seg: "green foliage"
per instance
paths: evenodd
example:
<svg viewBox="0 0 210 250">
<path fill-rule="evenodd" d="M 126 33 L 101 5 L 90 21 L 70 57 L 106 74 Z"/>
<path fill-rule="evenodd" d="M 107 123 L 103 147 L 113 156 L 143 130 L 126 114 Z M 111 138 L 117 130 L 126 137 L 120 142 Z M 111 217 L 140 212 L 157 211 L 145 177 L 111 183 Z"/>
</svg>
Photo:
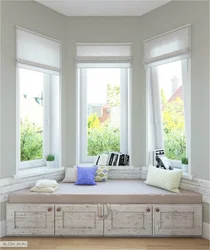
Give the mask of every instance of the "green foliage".
<svg viewBox="0 0 210 250">
<path fill-rule="evenodd" d="M 43 138 L 41 128 L 36 125 L 32 123 L 27 119 L 25 119 L 21 124 L 20 129 L 20 133 L 21 153 L 21 161 L 27 161 L 31 160 L 42 159 L 43 157 Z"/>
<path fill-rule="evenodd" d="M 183 164 L 188 165 L 188 158 L 186 157 L 182 157 L 181 161 L 182 163 Z"/>
<path fill-rule="evenodd" d="M 51 154 L 49 154 L 48 156 L 47 154 L 46 160 L 49 161 L 54 161 L 55 160 L 55 156 Z"/>
<path fill-rule="evenodd" d="M 90 156 L 94 156 L 109 151 L 115 151 L 119 152 L 120 150 L 120 132 L 119 128 L 114 127 L 110 124 L 109 123 L 105 123 L 100 125 L 100 127 L 89 129 L 88 136 L 88 155 Z"/>
<path fill-rule="evenodd" d="M 108 84 L 107 87 L 107 103 L 109 103 L 110 107 L 119 107 L 120 105 L 120 85 L 114 85 Z"/>
<path fill-rule="evenodd" d="M 88 118 L 88 129 L 99 128 L 100 126 L 100 121 L 96 113 L 92 114 L 90 114 Z"/>
<path fill-rule="evenodd" d="M 184 105 L 183 101 L 179 98 L 171 102 L 167 102 L 167 100 L 164 94 L 163 90 L 161 90 L 162 110 L 163 123 L 164 135 L 164 139 L 165 155 L 170 159 L 181 160 L 186 154 L 186 140 L 184 124 L 184 115 L 183 111 L 184 109 Z"/>
</svg>

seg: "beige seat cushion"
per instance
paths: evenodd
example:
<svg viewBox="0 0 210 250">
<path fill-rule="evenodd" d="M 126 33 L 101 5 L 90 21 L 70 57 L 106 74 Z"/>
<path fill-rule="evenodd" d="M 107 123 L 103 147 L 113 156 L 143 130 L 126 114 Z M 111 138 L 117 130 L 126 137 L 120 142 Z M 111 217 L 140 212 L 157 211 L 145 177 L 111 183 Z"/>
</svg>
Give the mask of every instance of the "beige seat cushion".
<svg viewBox="0 0 210 250">
<path fill-rule="evenodd" d="M 79 186 L 72 183 L 59 183 L 60 187 L 56 192 L 52 193 L 38 193 L 30 192 L 30 189 L 27 189 L 12 193 L 9 196 L 9 203 L 44 203 L 83 204 L 103 203 L 122 204 L 202 204 L 202 196 L 199 194 L 180 190 L 180 193 L 174 193 L 154 187 L 148 186 L 141 180 L 109 180 L 106 182 L 100 182 L 93 186 Z"/>
</svg>

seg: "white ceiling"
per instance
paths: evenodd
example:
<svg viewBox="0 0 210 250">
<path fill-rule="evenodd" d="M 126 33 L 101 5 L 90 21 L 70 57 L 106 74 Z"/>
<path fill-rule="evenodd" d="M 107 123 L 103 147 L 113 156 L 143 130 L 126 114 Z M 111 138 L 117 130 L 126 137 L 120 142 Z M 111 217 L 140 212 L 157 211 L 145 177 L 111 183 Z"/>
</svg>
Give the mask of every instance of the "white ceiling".
<svg viewBox="0 0 210 250">
<path fill-rule="evenodd" d="M 140 16 L 153 10 L 171 1 L 172 0 L 64 0 L 66 1 L 58 0 L 35 0 L 38 2 L 64 15 L 69 16 Z"/>
</svg>

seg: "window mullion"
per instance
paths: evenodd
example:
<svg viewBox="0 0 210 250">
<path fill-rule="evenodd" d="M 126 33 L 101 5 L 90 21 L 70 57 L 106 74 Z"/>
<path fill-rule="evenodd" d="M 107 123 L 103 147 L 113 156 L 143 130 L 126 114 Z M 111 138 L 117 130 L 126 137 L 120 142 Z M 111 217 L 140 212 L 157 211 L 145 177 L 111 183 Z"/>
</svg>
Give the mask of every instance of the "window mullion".
<svg viewBox="0 0 210 250">
<path fill-rule="evenodd" d="M 50 153 L 51 149 L 50 142 L 50 134 L 51 129 L 50 126 L 50 84 L 49 75 L 46 75 L 45 73 L 43 84 L 44 84 L 43 88 L 44 92 L 43 94 L 44 100 L 43 104 L 44 116 L 44 123 L 43 140 L 43 155 L 45 156 Z"/>
<path fill-rule="evenodd" d="M 81 124 L 80 123 L 81 129 L 81 136 L 80 140 L 81 154 L 82 159 L 81 157 L 82 162 L 87 162 L 87 138 L 88 140 L 87 133 L 87 70 L 85 69 L 81 69 L 81 98 L 80 96 L 81 104 L 81 120 L 80 118 Z"/>
<path fill-rule="evenodd" d="M 126 153 L 128 153 L 128 121 L 127 123 L 128 117 L 128 70 L 126 69 L 120 69 L 120 151 Z"/>
<path fill-rule="evenodd" d="M 190 106 L 191 98 L 190 100 L 191 93 L 190 95 L 191 91 L 189 77 L 189 59 L 186 59 L 182 61 L 182 83 L 183 89 L 184 105 L 184 109 L 185 127 L 186 145 L 186 153 L 190 162 L 190 144 L 191 146 L 190 137 L 191 132 L 190 123 L 191 117 L 190 110 Z"/>
<path fill-rule="evenodd" d="M 153 99 L 152 97 L 153 102 L 154 120 L 155 128 L 156 144 L 155 142 L 156 147 L 161 149 L 164 148 L 163 128 L 162 120 L 161 107 L 160 92 L 158 80 L 158 75 L 157 68 L 152 68 L 152 93 Z"/>
</svg>

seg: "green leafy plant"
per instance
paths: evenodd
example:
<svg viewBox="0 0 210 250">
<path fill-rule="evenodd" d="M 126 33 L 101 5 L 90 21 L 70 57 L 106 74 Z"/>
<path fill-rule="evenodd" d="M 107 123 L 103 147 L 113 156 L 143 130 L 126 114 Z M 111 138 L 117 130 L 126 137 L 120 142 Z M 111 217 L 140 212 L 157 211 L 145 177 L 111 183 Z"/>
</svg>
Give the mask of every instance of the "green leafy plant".
<svg viewBox="0 0 210 250">
<path fill-rule="evenodd" d="M 90 114 L 88 118 L 88 129 L 90 129 L 99 128 L 100 126 L 100 121 L 96 113 L 92 114 Z"/>
<path fill-rule="evenodd" d="M 186 157 L 182 157 L 181 162 L 183 163 L 181 164 L 188 165 L 188 158 Z"/>
<path fill-rule="evenodd" d="M 41 128 L 27 119 L 24 119 L 21 124 L 20 127 L 20 134 L 21 154 L 21 161 L 25 161 L 41 159 L 43 158 L 43 137 L 42 132 L 43 132 Z"/>
<path fill-rule="evenodd" d="M 93 156 L 104 153 L 105 152 L 113 151 L 118 152 L 120 151 L 120 130 L 118 127 L 114 126 L 108 122 L 104 122 L 106 123 L 101 124 L 98 126 L 90 126 L 88 129 L 88 154 L 89 156 Z"/>
<path fill-rule="evenodd" d="M 162 112 L 163 122 L 164 138 L 164 142 L 165 154 L 169 159 L 176 160 L 181 160 L 186 154 L 186 140 L 184 122 L 184 115 L 183 111 L 184 109 L 184 105 L 183 101 L 179 98 L 171 102 L 168 102 L 164 92 L 165 91 L 161 90 Z"/>
<path fill-rule="evenodd" d="M 46 160 L 49 161 L 54 161 L 55 160 L 55 156 L 51 154 L 49 154 L 48 156 L 47 154 Z"/>
</svg>

